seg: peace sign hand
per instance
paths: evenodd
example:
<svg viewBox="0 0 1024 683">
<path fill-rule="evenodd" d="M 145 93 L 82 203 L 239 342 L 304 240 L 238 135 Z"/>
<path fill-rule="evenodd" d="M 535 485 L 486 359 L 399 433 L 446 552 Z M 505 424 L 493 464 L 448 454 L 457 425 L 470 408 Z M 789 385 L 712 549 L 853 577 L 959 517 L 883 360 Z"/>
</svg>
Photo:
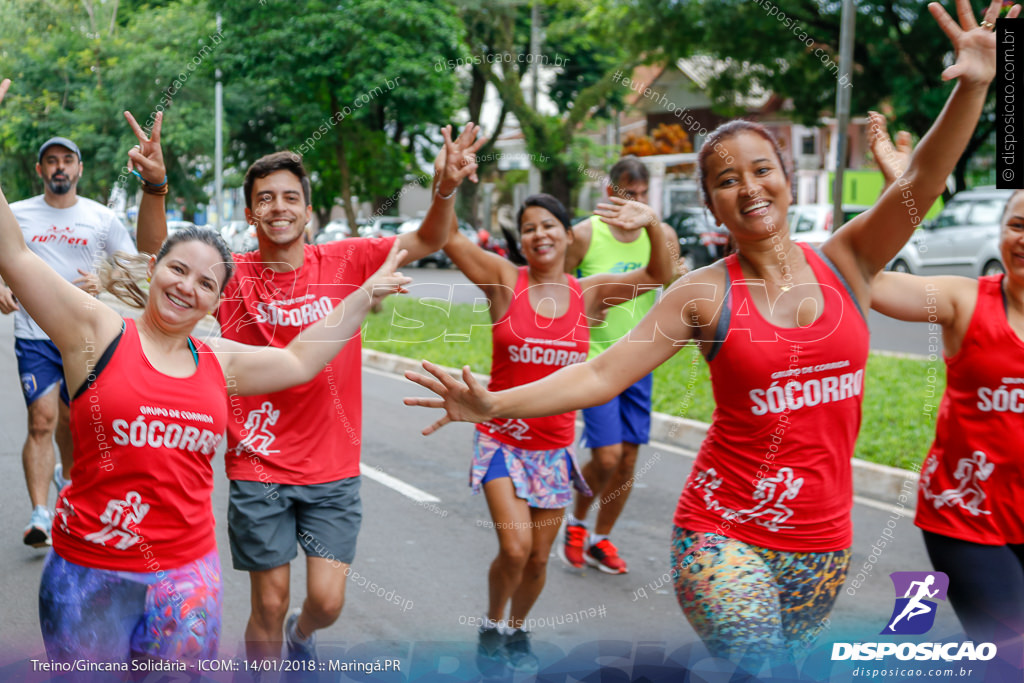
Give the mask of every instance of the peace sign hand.
<svg viewBox="0 0 1024 683">
<path fill-rule="evenodd" d="M 166 179 L 166 171 L 160 141 L 160 133 L 162 124 L 163 112 L 157 112 L 152 129 L 151 136 L 147 136 L 130 112 L 125 111 L 124 115 L 140 143 L 128 151 L 129 160 L 127 165 L 129 170 L 138 173 L 147 184 L 157 186 L 162 185 Z"/>
<path fill-rule="evenodd" d="M 939 3 L 933 2 L 928 5 L 929 10 L 941 28 L 950 39 L 956 52 L 956 63 L 942 71 L 943 80 L 959 79 L 964 85 L 987 87 L 995 76 L 996 60 L 996 39 L 994 26 L 1002 5 L 1001 0 L 993 0 L 982 16 L 982 26 L 977 22 L 969 0 L 956 0 L 959 27 Z M 1015 18 L 1020 14 L 1021 8 L 1015 4 L 1007 14 L 1007 18 Z"/>
</svg>

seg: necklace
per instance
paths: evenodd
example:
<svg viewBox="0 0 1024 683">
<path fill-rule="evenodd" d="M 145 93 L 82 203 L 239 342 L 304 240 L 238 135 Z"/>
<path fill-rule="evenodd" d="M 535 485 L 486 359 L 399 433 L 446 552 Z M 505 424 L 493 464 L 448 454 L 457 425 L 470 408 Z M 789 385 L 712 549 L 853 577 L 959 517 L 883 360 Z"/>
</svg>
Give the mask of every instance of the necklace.
<svg viewBox="0 0 1024 683">
<path fill-rule="evenodd" d="M 784 293 L 788 291 L 792 288 L 793 284 L 786 284 L 782 285 L 778 285 L 779 288 L 782 293 Z"/>
</svg>

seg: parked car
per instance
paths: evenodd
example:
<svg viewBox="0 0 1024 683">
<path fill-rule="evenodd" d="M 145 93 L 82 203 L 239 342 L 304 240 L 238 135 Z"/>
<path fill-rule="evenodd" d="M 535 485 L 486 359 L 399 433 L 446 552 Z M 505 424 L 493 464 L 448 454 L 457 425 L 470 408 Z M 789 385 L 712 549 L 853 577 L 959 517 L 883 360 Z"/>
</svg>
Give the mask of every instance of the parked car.
<svg viewBox="0 0 1024 683">
<path fill-rule="evenodd" d="M 434 266 L 440 268 L 447 268 L 453 266 L 450 259 L 442 249 L 410 263 L 411 267 L 421 267 Z M 468 223 L 459 219 L 458 224 L 460 232 L 475 244 L 479 244 L 479 232 Z M 423 219 L 419 218 L 406 221 L 399 226 L 395 234 L 405 234 L 419 229 Z"/>
<path fill-rule="evenodd" d="M 929 275 L 941 274 L 960 275 L 974 277 L 1004 272 L 999 246 L 999 238 L 1001 219 L 1005 205 L 1014 190 L 998 190 L 991 186 L 957 193 L 934 219 L 922 224 L 887 267 L 893 271 Z"/>
<path fill-rule="evenodd" d="M 245 253 L 258 249 L 258 241 L 256 233 L 256 227 L 253 225 L 246 224 L 243 229 L 238 230 L 233 237 L 228 243 L 229 248 L 236 253 Z"/>
<path fill-rule="evenodd" d="M 323 244 L 347 238 L 351 236 L 351 231 L 346 220 L 334 220 L 326 224 L 317 235 L 314 240 L 314 244 Z"/>
<path fill-rule="evenodd" d="M 814 204 L 791 204 L 788 214 L 788 220 L 791 238 L 795 241 L 808 243 L 814 246 L 818 246 L 829 238 L 833 232 L 833 207 L 831 203 L 818 203 Z M 842 209 L 843 218 L 838 228 L 870 207 L 865 205 L 843 204 Z"/>
<path fill-rule="evenodd" d="M 672 214 L 665 219 L 666 223 L 673 228 L 679 238 L 680 257 L 689 271 L 711 264 L 723 256 L 729 239 L 729 234 L 725 227 L 716 225 L 709 211 L 702 208 L 689 208 Z"/>
<path fill-rule="evenodd" d="M 192 221 L 176 220 L 167 220 L 167 234 L 170 235 L 178 231 L 191 228 L 196 228 L 196 225 Z"/>
<path fill-rule="evenodd" d="M 247 221 L 241 220 L 232 220 L 222 225 L 220 233 L 224 240 L 230 247 L 239 234 L 247 230 L 249 228 Z"/>
<path fill-rule="evenodd" d="M 383 237 L 396 235 L 400 226 L 409 220 L 405 217 L 381 216 L 376 216 L 359 223 L 358 228 L 359 235 L 363 237 Z"/>
</svg>

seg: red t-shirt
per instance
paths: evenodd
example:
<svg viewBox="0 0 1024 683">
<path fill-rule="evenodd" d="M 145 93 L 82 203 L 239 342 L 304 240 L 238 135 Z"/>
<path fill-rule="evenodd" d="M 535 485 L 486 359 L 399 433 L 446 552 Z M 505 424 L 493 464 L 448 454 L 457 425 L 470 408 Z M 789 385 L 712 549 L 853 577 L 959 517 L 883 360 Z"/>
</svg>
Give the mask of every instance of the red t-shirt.
<svg viewBox="0 0 1024 683">
<path fill-rule="evenodd" d="M 536 381 L 567 365 L 585 361 L 589 346 L 589 333 L 582 292 L 575 277 L 567 276 L 567 286 L 571 293 L 568 311 L 554 320 L 536 313 L 530 303 L 527 267 L 520 267 L 512 301 L 507 312 L 492 328 L 492 368 L 488 390 L 497 391 Z M 551 450 L 571 445 L 575 436 L 574 411 L 553 416 L 524 419 L 496 419 L 477 425 L 477 429 L 506 444 L 529 450 Z"/>
<path fill-rule="evenodd" d="M 270 394 L 232 397 L 228 433 L 227 471 L 228 479 L 294 485 L 318 484 L 359 475 L 361 432 L 361 338 L 356 333 L 327 367 L 308 383 Z M 262 262 L 258 251 L 235 255 L 237 271 L 225 291 L 216 314 L 225 338 L 252 345 L 286 346 L 302 329 L 326 316 L 341 300 L 356 289 L 383 264 L 395 238 L 367 239 L 353 238 L 317 246 L 305 245 L 303 267 L 291 272 L 275 272 Z"/>
<path fill-rule="evenodd" d="M 1024 543 L 1024 519 L 1018 507 L 1024 481 L 1024 461 L 1016 450 L 1024 439 L 1024 344 L 1008 324 L 1002 296 L 1002 275 L 979 278 L 976 306 L 959 352 L 947 360 L 947 387 L 940 405 L 935 440 L 922 468 L 915 522 L 920 528 L 936 533 L 981 544 L 996 545 Z"/>
<path fill-rule="evenodd" d="M 735 254 L 726 259 L 731 286 L 725 298 L 731 309 L 728 333 L 709 365 L 716 406 L 708 434 L 700 449 L 675 514 L 675 525 L 691 531 L 717 533 L 768 549 L 801 552 L 827 552 L 848 548 L 852 542 L 852 457 L 861 418 L 863 375 L 870 339 L 864 316 L 841 279 L 813 249 L 801 244 L 823 294 L 824 310 L 813 323 L 803 328 L 777 328 L 760 315 L 747 288 L 764 286 L 763 281 L 745 281 Z"/>
<path fill-rule="evenodd" d="M 212 508 L 213 478 L 211 460 L 223 434 L 227 420 L 228 404 L 224 375 L 216 356 L 202 342 L 196 342 L 199 361 L 195 373 L 189 378 L 173 378 L 156 370 L 144 355 L 134 320 L 125 320 L 125 331 L 108 363 L 91 386 L 71 403 L 71 428 L 76 450 L 70 484 L 59 495 L 53 532 L 53 548 L 64 559 L 83 566 L 109 570 L 152 572 L 180 567 L 216 549 Z"/>
</svg>

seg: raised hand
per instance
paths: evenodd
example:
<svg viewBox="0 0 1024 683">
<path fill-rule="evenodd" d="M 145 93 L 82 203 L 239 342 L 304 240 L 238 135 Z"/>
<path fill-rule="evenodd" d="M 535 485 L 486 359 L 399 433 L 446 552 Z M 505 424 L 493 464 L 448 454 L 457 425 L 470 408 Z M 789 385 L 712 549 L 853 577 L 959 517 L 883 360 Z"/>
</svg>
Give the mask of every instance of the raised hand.
<svg viewBox="0 0 1024 683">
<path fill-rule="evenodd" d="M 982 26 L 976 20 L 969 0 L 956 0 L 959 26 L 938 2 L 933 2 L 928 5 L 929 10 L 941 28 L 951 41 L 956 52 L 956 62 L 942 72 L 942 78 L 946 80 L 959 79 L 962 84 L 986 87 L 994 79 L 996 64 L 996 39 L 994 26 L 1002 5 L 1002 0 L 993 0 L 982 16 Z M 1014 18 L 1020 14 L 1021 8 L 1015 4 L 1007 14 L 1007 18 Z"/>
<path fill-rule="evenodd" d="M 611 203 L 602 202 L 598 204 L 594 213 L 602 218 L 606 224 L 628 230 L 640 229 L 648 225 L 660 225 L 660 219 L 655 211 L 648 205 L 632 200 L 625 200 L 615 195 L 607 198 Z"/>
<path fill-rule="evenodd" d="M 408 397 L 404 399 L 405 405 L 438 408 L 443 408 L 447 414 L 422 431 L 425 436 L 431 434 L 450 422 L 461 421 L 478 423 L 487 421 L 493 417 L 491 395 L 473 376 L 469 366 L 462 367 L 462 382 L 452 377 L 441 367 L 424 360 L 422 365 L 433 377 L 412 372 L 405 372 L 406 378 L 434 392 L 439 398 Z"/>
<path fill-rule="evenodd" d="M 397 269 L 407 254 L 406 250 L 399 248 L 399 241 L 395 240 L 389 253 L 382 266 L 364 283 L 363 288 L 371 294 L 371 306 L 375 307 L 389 295 L 399 293 L 406 293 L 405 285 L 411 282 L 411 278 L 401 274 Z"/>
<path fill-rule="evenodd" d="M 444 139 L 443 159 L 439 154 L 439 160 L 435 162 L 435 168 L 442 164 L 440 179 L 438 190 L 442 195 L 450 195 L 467 177 L 473 182 L 478 182 L 476 171 L 478 167 L 475 155 L 481 146 L 486 142 L 486 138 L 480 135 L 481 128 L 470 121 L 454 142 L 451 137 L 451 125 L 441 128 Z"/>
<path fill-rule="evenodd" d="M 889 136 L 886 119 L 883 115 L 872 110 L 869 114 L 869 128 L 868 132 L 870 149 L 879 167 L 885 178 L 886 186 L 894 182 L 908 167 L 913 148 L 911 134 L 906 131 L 898 131 L 895 142 Z"/>
<path fill-rule="evenodd" d="M 84 291 L 92 296 L 98 296 L 100 292 L 100 283 L 99 278 L 95 273 L 91 273 L 78 268 L 78 273 L 82 276 L 71 282 Z"/>
<path fill-rule="evenodd" d="M 0 103 L 2 103 L 3 99 L 11 84 L 10 79 L 5 78 L 0 84 Z"/>
<path fill-rule="evenodd" d="M 0 284 L 0 313 L 6 315 L 16 311 L 21 310 L 11 290 L 4 285 Z M 0 96 L 4 90 L 0 87 Z"/>
<path fill-rule="evenodd" d="M 128 168 L 149 185 L 160 186 L 166 181 L 166 170 L 160 140 L 163 112 L 157 112 L 150 136 L 147 136 L 130 112 L 125 111 L 124 115 L 139 142 L 136 146 L 129 150 Z"/>
</svg>

